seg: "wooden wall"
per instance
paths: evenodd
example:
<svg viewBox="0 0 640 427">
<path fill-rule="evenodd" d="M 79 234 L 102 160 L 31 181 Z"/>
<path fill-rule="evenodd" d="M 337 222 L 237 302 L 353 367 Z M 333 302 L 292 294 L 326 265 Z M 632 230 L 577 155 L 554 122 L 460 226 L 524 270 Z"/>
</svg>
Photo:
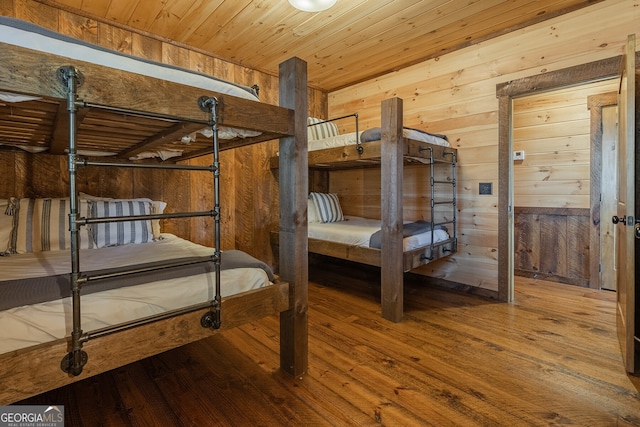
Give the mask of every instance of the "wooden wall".
<svg viewBox="0 0 640 427">
<path fill-rule="evenodd" d="M 590 286 L 590 258 L 589 209 L 570 208 L 516 207 L 514 209 L 514 244 L 515 248 L 514 263 L 514 273 L 519 276 L 537 278 L 586 287 Z"/>
<path fill-rule="evenodd" d="M 137 56 L 205 73 L 244 85 L 259 84 L 261 101 L 278 105 L 278 77 L 255 71 L 155 37 L 118 26 L 74 14 L 29 0 L 0 0 L 0 14 L 21 19 L 78 39 Z M 222 249 L 242 249 L 272 265 L 274 260 L 269 241 L 269 232 L 278 228 L 278 183 L 268 164 L 268 159 L 277 152 L 278 140 L 222 152 L 221 160 Z M 212 184 L 209 174 L 155 171 L 92 171 L 88 169 L 81 177 L 80 190 L 96 195 L 112 197 L 147 197 L 168 202 L 167 211 L 203 210 L 213 205 Z M 20 197 L 61 196 L 66 194 L 66 156 L 34 156 L 23 153 L 1 152 L 0 157 L 0 174 L 11 177 L 0 184 L 0 197 L 16 196 Z M 210 219 L 163 220 L 163 229 L 202 244 L 211 245 L 213 241 L 213 225 Z M 327 93 L 309 87 L 309 116 L 327 117 Z M 195 164 L 211 164 L 211 155 L 190 161 Z"/>
<path fill-rule="evenodd" d="M 513 151 L 525 151 L 525 160 L 514 160 L 514 203 L 515 207 L 590 208 L 590 113 L 587 101 L 589 96 L 617 91 L 619 83 L 616 79 L 522 97 L 513 100 Z"/>
<path fill-rule="evenodd" d="M 428 265 L 420 270 L 422 274 L 434 276 L 469 285 L 497 290 L 497 277 L 498 217 L 502 214 L 497 207 L 498 165 L 498 101 L 496 97 L 496 84 L 620 55 L 623 51 L 627 35 L 639 31 L 640 9 L 635 2 L 624 0 L 608 0 L 569 14 L 540 23 L 432 60 L 329 94 L 329 108 L 330 118 L 358 111 L 362 128 L 380 125 L 380 102 L 384 99 L 396 96 L 404 99 L 406 125 L 446 134 L 459 152 L 460 165 L 458 169 L 459 253 Z M 481 182 L 493 182 L 493 195 L 479 195 L 478 187 Z M 374 182 L 364 176 L 362 182 Z M 406 204 L 412 209 L 410 199 Z"/>
</svg>

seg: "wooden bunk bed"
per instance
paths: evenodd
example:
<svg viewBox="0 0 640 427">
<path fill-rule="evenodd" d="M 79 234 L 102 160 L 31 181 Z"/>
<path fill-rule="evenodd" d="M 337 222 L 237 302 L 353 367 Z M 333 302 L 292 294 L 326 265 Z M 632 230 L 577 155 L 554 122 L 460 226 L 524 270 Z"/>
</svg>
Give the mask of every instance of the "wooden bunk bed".
<svg viewBox="0 0 640 427">
<path fill-rule="evenodd" d="M 361 143 L 358 134 L 353 144 L 309 151 L 310 187 L 313 191 L 328 191 L 328 171 L 348 168 L 381 167 L 381 248 L 376 248 L 309 237 L 309 252 L 375 266 L 381 267 L 381 295 L 382 317 L 398 323 L 403 317 L 403 274 L 428 263 L 455 253 L 457 249 L 456 208 L 456 176 L 457 150 L 449 146 L 436 144 L 405 137 L 408 132 L 403 132 L 402 101 L 399 97 L 382 101 L 381 139 Z M 433 232 L 428 244 L 405 250 L 403 211 L 403 167 L 410 164 L 422 164 L 429 169 L 430 189 L 431 230 L 446 224 L 448 235 L 436 241 Z M 451 169 L 450 180 L 438 181 L 434 177 L 434 169 L 438 164 Z M 449 210 L 448 217 L 438 223 L 433 216 L 435 205 L 446 206 Z M 448 187 L 450 191 L 444 196 L 435 192 L 436 185 Z M 277 158 L 271 158 L 271 164 L 274 168 L 283 163 Z M 278 236 L 272 233 L 272 243 L 277 244 Z"/>
<path fill-rule="evenodd" d="M 70 274 L 61 274 L 68 279 L 72 312 L 66 314 L 65 322 L 73 324 L 71 335 L 0 353 L 0 405 L 9 404 L 40 393 L 212 335 L 224 330 L 280 312 L 281 335 L 280 339 L 281 369 L 293 375 L 305 373 L 307 366 L 307 278 L 306 227 L 295 220 L 306 208 L 306 186 L 295 183 L 307 181 L 306 128 L 307 94 L 306 64 L 296 57 L 280 65 L 280 106 L 266 105 L 234 90 L 222 92 L 97 64 L 73 57 L 22 45 L 23 36 L 0 40 L 0 142 L 4 148 L 67 155 L 69 170 L 69 251 L 62 251 L 69 255 Z M 208 216 L 216 219 L 215 247 L 202 256 L 207 267 L 210 298 L 197 304 L 87 332 L 81 329 L 82 286 L 110 275 L 121 278 L 145 275 L 159 267 L 169 269 L 189 264 L 191 260 L 162 261 L 158 266 L 146 264 L 92 275 L 82 271 L 81 257 L 88 251 L 99 250 L 81 248 L 83 226 L 189 217 Z M 280 138 L 279 152 L 289 161 L 280 171 L 280 275 L 258 289 L 222 296 L 220 263 L 230 256 L 219 250 L 219 187 L 217 153 L 221 150 Z M 214 176 L 215 205 L 211 211 L 199 212 L 129 214 L 119 218 L 83 216 L 75 176 L 84 166 L 95 167 L 130 167 L 210 172 Z M 46 31 L 6 18 L 0 18 L 1 32 L 17 30 L 38 33 L 36 37 L 52 37 Z M 173 162 L 122 162 L 143 153 L 160 153 L 171 151 Z M 213 153 L 213 164 L 207 167 L 196 167 L 174 161 Z M 211 129 L 212 137 L 195 136 L 176 153 L 175 142 L 204 128 Z M 2 260 L 17 264 L 22 255 L 17 253 Z M 235 133 L 226 140 L 218 137 L 228 129 Z M 83 157 L 82 152 L 108 157 Z M 133 121 L 138 132 L 127 132 Z M 145 123 L 146 132 L 139 132 L 139 123 Z"/>
</svg>

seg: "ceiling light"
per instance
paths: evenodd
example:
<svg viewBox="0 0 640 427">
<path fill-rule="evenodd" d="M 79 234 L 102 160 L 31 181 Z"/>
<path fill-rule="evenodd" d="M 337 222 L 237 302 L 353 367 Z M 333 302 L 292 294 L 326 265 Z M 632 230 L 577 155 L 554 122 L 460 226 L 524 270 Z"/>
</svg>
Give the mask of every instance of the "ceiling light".
<svg viewBox="0 0 640 427">
<path fill-rule="evenodd" d="M 337 0 L 288 0 L 291 5 L 296 8 L 302 11 L 311 12 L 318 12 L 323 11 L 331 7 L 335 4 Z"/>
</svg>

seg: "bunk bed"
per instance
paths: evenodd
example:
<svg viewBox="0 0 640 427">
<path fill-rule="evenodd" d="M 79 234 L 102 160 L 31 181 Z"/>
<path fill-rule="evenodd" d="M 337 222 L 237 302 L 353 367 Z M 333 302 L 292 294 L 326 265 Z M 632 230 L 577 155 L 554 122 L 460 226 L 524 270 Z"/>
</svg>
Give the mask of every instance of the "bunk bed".
<svg viewBox="0 0 640 427">
<path fill-rule="evenodd" d="M 294 57 L 280 66 L 280 106 L 261 104 L 251 90 L 184 70 L 143 61 L 82 43 L 14 19 L 0 17 L 0 148 L 67 155 L 69 190 L 68 197 L 31 199 L 2 195 L 0 225 L 12 231 L 0 230 L 0 236 L 13 242 L 5 244 L 10 255 L 0 257 L 2 304 L 0 311 L 0 328 L 3 332 L 0 359 L 0 405 L 7 404 L 215 334 L 233 327 L 279 313 L 281 329 L 280 346 L 281 369 L 295 376 L 307 371 L 307 285 L 306 226 L 294 221 L 306 208 L 306 185 L 295 186 L 307 176 L 306 135 L 306 63 Z M 280 171 L 280 223 L 281 227 L 280 270 L 276 278 L 265 264 L 239 251 L 220 251 L 220 150 L 279 138 L 281 154 L 289 161 Z M 116 167 L 204 172 L 212 174 L 214 205 L 210 211 L 163 213 L 151 199 L 110 200 L 79 194 L 76 177 L 86 167 Z M 175 236 L 159 233 L 154 226 L 159 219 L 210 217 L 216 222 L 212 247 L 199 246 Z M 182 160 L 213 153 L 212 165 L 192 166 Z M 114 63 L 95 63 L 113 55 Z M 139 161 L 148 157 L 161 157 L 164 161 Z M 121 241 L 123 228 L 131 237 Z M 43 226 L 44 217 L 53 219 Z"/>
<path fill-rule="evenodd" d="M 381 167 L 381 220 L 354 217 L 332 218 L 311 219 L 309 226 L 309 252 L 370 265 L 381 267 L 381 295 L 382 317 L 399 323 L 403 315 L 403 274 L 426 264 L 453 254 L 457 249 L 456 177 L 457 151 L 440 135 L 433 135 L 402 126 L 402 99 L 394 98 L 382 102 L 381 128 L 369 129 L 360 132 L 356 116 L 356 133 L 336 135 L 337 129 L 312 131 L 313 126 L 322 126 L 324 122 L 309 118 L 309 158 L 311 198 L 316 197 L 317 191 L 324 197 L 330 197 L 327 174 L 332 170 L 368 167 Z M 423 165 L 428 171 L 430 205 L 424 208 L 429 216 L 428 221 L 404 222 L 403 217 L 403 182 L 404 166 L 412 164 Z M 447 168 L 448 179 L 437 179 L 436 168 Z M 283 163 L 275 156 L 270 165 L 275 168 Z M 308 212 L 320 206 L 309 199 Z M 332 209 L 342 215 L 337 199 Z M 272 244 L 278 244 L 278 236 L 272 233 Z M 444 209 L 444 213 L 435 214 L 436 209 Z M 340 120 L 351 116 L 344 116 L 332 120 Z"/>
</svg>

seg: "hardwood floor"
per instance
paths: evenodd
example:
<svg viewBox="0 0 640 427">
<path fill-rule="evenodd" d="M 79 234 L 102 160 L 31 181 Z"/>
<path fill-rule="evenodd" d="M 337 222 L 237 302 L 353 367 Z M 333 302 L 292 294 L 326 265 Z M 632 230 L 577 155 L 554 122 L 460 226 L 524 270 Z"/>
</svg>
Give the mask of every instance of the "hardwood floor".
<svg viewBox="0 0 640 427">
<path fill-rule="evenodd" d="M 64 404 L 68 426 L 205 426 L 358 425 L 413 426 L 496 426 L 561 425 L 594 426 L 640 425 L 640 378 L 625 375 L 615 331 L 614 293 L 517 277 L 516 302 L 509 304 L 429 286 L 412 279 L 405 281 L 405 317 L 403 323 L 392 323 L 380 318 L 378 272 L 359 265 L 346 277 L 347 265 L 332 266 L 320 264 L 310 267 L 309 314 L 309 373 L 294 379 L 279 371 L 279 323 L 276 316 L 248 325 L 21 402 L 25 404 Z"/>
</svg>

